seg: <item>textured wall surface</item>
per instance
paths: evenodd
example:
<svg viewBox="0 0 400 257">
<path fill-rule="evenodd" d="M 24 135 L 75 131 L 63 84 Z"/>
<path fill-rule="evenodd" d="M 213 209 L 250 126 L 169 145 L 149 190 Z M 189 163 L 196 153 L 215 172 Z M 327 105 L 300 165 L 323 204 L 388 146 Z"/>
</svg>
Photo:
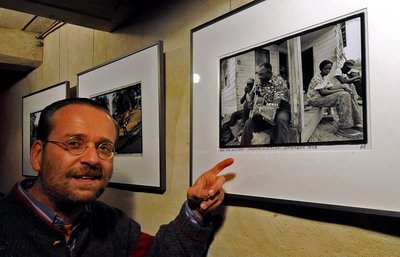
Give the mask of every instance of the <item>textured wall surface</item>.
<svg viewBox="0 0 400 257">
<path fill-rule="evenodd" d="M 175 217 L 185 197 L 189 182 L 190 140 L 190 30 L 249 2 L 244 0 L 183 0 L 175 5 L 163 4 L 125 28 L 111 33 L 103 32 L 71 25 L 64 26 L 45 39 L 43 64 L 36 70 L 10 88 L 2 91 L 0 97 L 1 117 L 2 123 L 0 137 L 0 142 L 3 148 L 0 158 L 0 192 L 7 192 L 15 182 L 21 179 L 22 111 L 21 97 L 25 95 L 68 79 L 72 87 L 76 87 L 77 73 L 141 48 L 157 40 L 162 40 L 164 44 L 166 75 L 166 103 L 167 191 L 163 195 L 136 193 L 109 188 L 100 199 L 123 210 L 141 224 L 144 231 L 152 234 L 156 233 L 160 224 L 166 223 Z M 398 229 L 399 222 L 395 219 L 298 208 L 272 206 L 243 207 L 229 206 L 225 209 L 225 223 L 218 232 L 207 256 L 219 257 L 224 256 L 317 257 L 325 256 L 368 257 L 385 256 L 389 257 L 400 256 L 400 241 Z"/>
</svg>

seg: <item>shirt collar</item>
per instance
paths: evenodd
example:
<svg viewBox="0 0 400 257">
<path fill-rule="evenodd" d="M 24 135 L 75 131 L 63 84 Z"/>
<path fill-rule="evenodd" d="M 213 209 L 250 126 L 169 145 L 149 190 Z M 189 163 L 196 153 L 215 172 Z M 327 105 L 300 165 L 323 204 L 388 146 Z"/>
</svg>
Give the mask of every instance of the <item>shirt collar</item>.
<svg viewBox="0 0 400 257">
<path fill-rule="evenodd" d="M 60 217 L 52 210 L 40 202 L 31 195 L 28 190 L 35 182 L 36 178 L 29 178 L 20 182 L 17 187 L 17 190 L 20 196 L 30 204 L 33 210 L 43 219 L 47 222 L 59 228 L 63 228 L 65 224 L 64 220 Z M 84 208 L 83 212 L 78 219 L 78 222 L 81 218 L 87 217 L 87 213 L 90 212 L 90 206 L 88 203 Z"/>
</svg>

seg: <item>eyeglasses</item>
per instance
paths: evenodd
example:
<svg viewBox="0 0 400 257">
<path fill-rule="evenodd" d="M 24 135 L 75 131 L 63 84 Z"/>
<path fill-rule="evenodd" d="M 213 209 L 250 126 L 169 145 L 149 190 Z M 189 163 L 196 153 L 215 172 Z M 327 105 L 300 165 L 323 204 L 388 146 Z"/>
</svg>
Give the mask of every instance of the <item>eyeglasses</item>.
<svg viewBox="0 0 400 257">
<path fill-rule="evenodd" d="M 70 137 L 67 141 L 63 142 L 55 141 L 47 140 L 49 141 L 44 141 L 44 143 L 53 143 L 61 147 L 65 150 L 74 155 L 80 155 L 84 153 L 88 147 L 93 145 L 94 148 L 95 146 L 93 143 L 89 142 L 82 138 L 81 137 L 73 136 L 74 137 Z M 97 152 L 100 158 L 104 160 L 107 160 L 112 158 L 114 154 L 115 148 L 113 143 L 109 142 L 103 142 L 97 146 Z"/>
</svg>

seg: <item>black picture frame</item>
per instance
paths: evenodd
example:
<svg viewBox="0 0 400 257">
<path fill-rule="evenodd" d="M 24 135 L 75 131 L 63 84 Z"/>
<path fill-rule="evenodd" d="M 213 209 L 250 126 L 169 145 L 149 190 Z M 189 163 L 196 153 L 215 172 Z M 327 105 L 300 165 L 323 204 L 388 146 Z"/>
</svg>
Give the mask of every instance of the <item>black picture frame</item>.
<svg viewBox="0 0 400 257">
<path fill-rule="evenodd" d="M 38 123 L 41 111 L 48 105 L 56 101 L 68 98 L 70 95 L 70 81 L 64 81 L 35 92 L 31 93 L 22 97 L 22 106 L 23 112 L 22 123 L 23 127 L 22 132 L 23 132 L 22 139 L 23 143 L 22 148 L 22 175 L 27 177 L 32 176 L 37 176 L 36 172 L 31 168 L 30 161 L 30 150 L 32 142 L 35 140 L 35 128 Z"/>
<path fill-rule="evenodd" d="M 391 167 L 387 167 L 386 176 L 378 176 L 375 162 L 376 156 L 392 158 L 390 153 L 372 150 L 371 118 L 382 120 L 371 112 L 371 98 L 378 97 L 370 94 L 370 79 L 368 43 L 368 3 L 352 1 L 343 8 L 324 8 L 323 4 L 313 5 L 306 1 L 302 1 L 288 8 L 279 8 L 288 3 L 276 1 L 254 1 L 249 4 L 197 27 L 191 30 L 192 81 L 191 94 L 192 115 L 190 184 L 194 182 L 199 175 L 208 168 L 209 163 L 216 163 L 225 158 L 232 157 L 235 162 L 228 172 L 235 171 L 236 177 L 225 185 L 228 202 L 240 205 L 263 202 L 339 210 L 388 216 L 400 216 L 400 210 L 392 197 L 398 193 L 391 181 L 397 176 Z M 355 19 L 360 19 L 361 74 L 365 82 L 361 95 L 363 99 L 363 138 L 354 140 L 315 142 L 306 142 L 300 141 L 287 144 L 266 144 L 253 147 L 221 146 L 221 117 L 222 103 L 221 82 L 224 78 L 221 69 L 221 61 L 267 46 L 279 45 L 280 42 L 291 41 L 290 50 L 301 55 L 299 38 L 312 35 L 337 24 L 344 23 Z M 331 58 L 316 53 L 313 67 L 315 72 L 320 61 Z M 302 69 L 301 65 L 292 65 L 289 70 Z M 304 96 L 301 90 L 290 93 L 299 96 Z M 302 110 L 301 101 L 297 101 L 295 108 Z M 323 10 L 310 15 L 310 10 Z M 245 76 L 240 84 L 241 86 L 249 77 Z M 275 73 L 279 71 L 278 66 L 273 65 Z M 275 60 L 279 60 L 279 55 L 274 55 Z M 231 98 L 237 101 L 238 95 Z M 334 53 L 340 55 L 340 50 Z"/>
<path fill-rule="evenodd" d="M 121 132 L 120 140 L 126 146 L 124 151 L 117 152 L 114 158 L 114 172 L 109 184 L 110 187 L 133 191 L 163 194 L 166 190 L 165 159 L 165 92 L 163 50 L 163 41 L 158 41 L 136 51 L 97 66 L 88 70 L 78 73 L 77 96 L 95 99 L 108 96 L 110 110 L 115 119 L 120 122 Z M 121 105 L 117 103 L 119 98 L 116 94 L 121 93 Z M 125 110 L 122 114 L 118 106 Z M 124 132 L 124 127 L 128 129 Z"/>
<path fill-rule="evenodd" d="M 365 45 L 365 13 L 360 13 L 340 19 L 282 38 L 258 46 L 220 59 L 220 111 L 219 116 L 221 117 L 219 141 L 221 149 L 232 148 L 249 148 L 283 146 L 363 145 L 368 144 L 368 102 L 366 90 L 369 86 L 365 80 L 367 67 Z M 288 142 L 274 142 L 273 138 L 282 128 L 273 129 L 272 125 L 269 129 L 254 133 L 252 145 L 244 145 L 236 138 L 244 135 L 235 135 L 244 130 L 245 119 L 249 118 L 256 107 L 253 98 L 263 99 L 258 94 L 256 87 L 262 88 L 259 83 L 257 71 L 262 63 L 270 63 L 274 72 L 273 79 L 283 81 L 287 89 L 285 98 L 277 109 L 275 118 L 283 108 L 290 112 L 289 137 Z M 324 60 L 332 61 L 332 67 L 330 72 L 327 76 L 331 86 L 342 84 L 335 78 L 336 73 L 342 76 L 357 76 L 362 78 L 354 83 L 345 84 L 352 88 L 351 100 L 360 119 L 361 130 L 353 136 L 345 136 L 337 133 L 338 124 L 340 120 L 335 107 L 317 107 L 307 104 L 310 82 L 315 74 L 320 74 L 319 65 Z M 354 62 L 353 68 L 346 74 L 341 70 L 346 61 Z M 252 91 L 245 95 L 244 91 L 248 80 L 254 81 Z M 264 119 L 261 123 L 274 123 Z M 251 111 L 247 106 L 251 105 Z"/>
</svg>

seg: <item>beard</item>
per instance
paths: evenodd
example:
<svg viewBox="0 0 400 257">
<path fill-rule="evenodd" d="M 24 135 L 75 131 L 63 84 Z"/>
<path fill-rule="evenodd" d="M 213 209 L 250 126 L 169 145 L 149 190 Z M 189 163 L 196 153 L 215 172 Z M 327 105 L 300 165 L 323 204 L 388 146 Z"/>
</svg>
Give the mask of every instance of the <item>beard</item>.
<svg viewBox="0 0 400 257">
<path fill-rule="evenodd" d="M 81 168 L 72 168 L 64 172 L 54 163 L 43 157 L 42 161 L 43 165 L 37 180 L 43 193 L 46 194 L 57 209 L 66 211 L 81 207 L 92 201 L 96 200 L 104 191 L 111 176 L 105 177 L 103 170 L 99 165 L 82 164 Z M 82 185 L 76 188 L 72 188 L 69 186 L 72 181 L 81 179 L 83 178 L 89 178 L 98 182 L 100 182 L 93 185 Z"/>
</svg>

